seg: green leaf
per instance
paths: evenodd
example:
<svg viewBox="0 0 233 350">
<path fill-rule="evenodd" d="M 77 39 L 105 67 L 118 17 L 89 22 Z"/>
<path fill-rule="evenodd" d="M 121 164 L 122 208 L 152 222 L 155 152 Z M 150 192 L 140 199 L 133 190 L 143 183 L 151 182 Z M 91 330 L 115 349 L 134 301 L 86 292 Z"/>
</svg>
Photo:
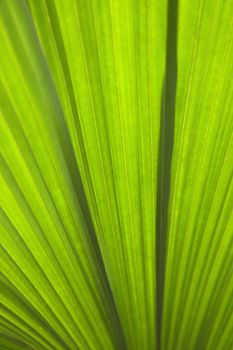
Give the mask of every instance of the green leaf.
<svg viewBox="0 0 233 350">
<path fill-rule="evenodd" d="M 232 345 L 233 320 L 232 315 L 233 258 L 232 243 L 233 160 L 233 123 L 232 112 L 233 102 L 232 75 L 233 71 L 232 28 L 232 15 L 233 4 L 229 1 L 197 1 L 193 3 L 181 0 L 179 4 L 177 56 L 178 60 L 178 75 L 176 99 L 174 145 L 172 164 L 168 238 L 164 295 L 163 349 L 230 349 Z"/>
<path fill-rule="evenodd" d="M 230 350 L 233 343 L 233 252 L 232 248 L 233 158 L 233 94 L 232 1 L 213 0 L 144 0 L 140 1 L 126 0 L 1 0 L 0 5 L 0 300 L 0 348 L 4 350 L 104 349 L 153 350 Z"/>
</svg>

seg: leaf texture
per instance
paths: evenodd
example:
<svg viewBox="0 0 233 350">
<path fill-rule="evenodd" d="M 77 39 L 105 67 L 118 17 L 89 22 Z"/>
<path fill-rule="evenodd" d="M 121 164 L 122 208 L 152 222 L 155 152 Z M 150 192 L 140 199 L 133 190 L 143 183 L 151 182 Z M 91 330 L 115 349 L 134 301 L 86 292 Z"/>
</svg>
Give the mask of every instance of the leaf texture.
<svg viewBox="0 0 233 350">
<path fill-rule="evenodd" d="M 104 349 L 135 350 L 230 350 L 233 346 L 233 253 L 232 249 L 233 207 L 233 94 L 232 1 L 189 0 L 101 0 L 1 0 L 0 5 L 0 291 L 0 348 L 4 350 Z"/>
</svg>

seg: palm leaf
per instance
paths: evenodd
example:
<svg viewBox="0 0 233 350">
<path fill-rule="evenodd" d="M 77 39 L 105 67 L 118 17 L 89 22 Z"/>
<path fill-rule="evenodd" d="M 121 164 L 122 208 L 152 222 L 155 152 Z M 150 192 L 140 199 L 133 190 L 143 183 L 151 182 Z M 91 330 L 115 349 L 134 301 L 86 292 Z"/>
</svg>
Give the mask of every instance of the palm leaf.
<svg viewBox="0 0 233 350">
<path fill-rule="evenodd" d="M 232 232 L 233 174 L 233 106 L 232 71 L 233 65 L 232 2 L 219 0 L 174 1 L 90 0 L 1 0 L 0 5 L 0 216 L 0 345 L 1 349 L 127 349 L 131 350 L 172 349 L 211 349 L 230 350 L 233 345 L 233 270 Z"/>
</svg>

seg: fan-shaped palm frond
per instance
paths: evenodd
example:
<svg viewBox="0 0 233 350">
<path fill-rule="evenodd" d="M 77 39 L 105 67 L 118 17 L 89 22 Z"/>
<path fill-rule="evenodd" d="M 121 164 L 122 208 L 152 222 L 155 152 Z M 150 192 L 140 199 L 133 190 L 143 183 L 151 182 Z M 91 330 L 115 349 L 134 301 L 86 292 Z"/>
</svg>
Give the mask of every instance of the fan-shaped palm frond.
<svg viewBox="0 0 233 350">
<path fill-rule="evenodd" d="M 140 0 L 0 0 L 0 349 L 69 350 L 124 350 L 233 350 L 233 104 L 233 31 L 232 24 L 233 2 L 229 0 Z"/>
</svg>

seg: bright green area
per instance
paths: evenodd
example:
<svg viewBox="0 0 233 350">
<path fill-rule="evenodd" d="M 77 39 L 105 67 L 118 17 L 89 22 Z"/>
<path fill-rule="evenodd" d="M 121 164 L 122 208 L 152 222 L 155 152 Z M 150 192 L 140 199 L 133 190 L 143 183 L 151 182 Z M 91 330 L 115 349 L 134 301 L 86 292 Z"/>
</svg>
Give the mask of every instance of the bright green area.
<svg viewBox="0 0 233 350">
<path fill-rule="evenodd" d="M 233 16 L 233 2 L 229 0 L 65 0 L 0 0 L 0 350 L 222 350 L 233 350 Z"/>
</svg>

